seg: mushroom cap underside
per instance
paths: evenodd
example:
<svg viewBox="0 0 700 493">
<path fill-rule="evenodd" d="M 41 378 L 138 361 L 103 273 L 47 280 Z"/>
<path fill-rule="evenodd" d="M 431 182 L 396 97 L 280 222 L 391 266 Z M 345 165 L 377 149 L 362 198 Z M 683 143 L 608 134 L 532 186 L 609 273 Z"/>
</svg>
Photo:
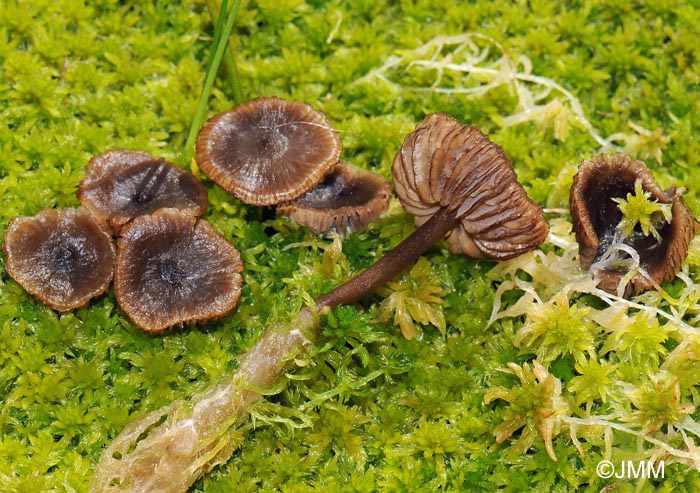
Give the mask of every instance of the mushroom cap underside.
<svg viewBox="0 0 700 493">
<path fill-rule="evenodd" d="M 87 210 L 79 209 L 46 209 L 34 216 L 21 216 L 13 219 L 6 230 L 3 248 L 6 255 L 5 263 L 8 274 L 35 298 L 59 311 L 67 311 L 81 307 L 92 298 L 101 294 L 107 290 L 112 279 L 115 251 L 111 237 Z"/>
<path fill-rule="evenodd" d="M 118 242 L 118 249 L 115 267 L 115 296 L 120 306 L 139 327 L 152 332 L 159 332 L 176 325 L 220 318 L 230 312 L 236 305 L 241 293 L 243 265 L 238 250 L 212 228 L 210 224 L 185 212 L 174 209 L 162 209 L 151 215 L 139 216 L 126 226 Z"/>
<path fill-rule="evenodd" d="M 206 211 L 208 196 L 205 188 L 193 175 L 169 162 L 142 151 L 120 150 L 111 150 L 94 157 L 90 162 L 86 173 L 79 186 L 78 198 L 85 207 L 111 227 L 117 229 L 137 216 L 151 213 L 161 208 L 179 208 L 198 216 Z"/>
<path fill-rule="evenodd" d="M 442 207 L 453 210 L 460 222 L 450 235 L 448 242 L 451 253 L 462 253 L 475 258 L 507 259 L 533 249 L 546 238 L 548 227 L 541 207 L 529 198 L 517 179 L 514 169 L 502 149 L 475 127 L 463 124 L 445 113 L 434 113 L 427 116 L 405 140 L 394 160 L 392 168 L 395 190 L 405 209 L 415 216 L 416 227 L 422 225 Z"/>
<path fill-rule="evenodd" d="M 388 209 L 391 196 L 390 186 L 384 177 L 376 173 L 358 168 L 348 163 L 341 161 L 323 180 L 310 191 L 295 201 L 279 205 L 277 209 L 278 214 L 288 215 L 301 224 L 319 233 L 334 231 L 343 236 L 351 232 L 359 232 Z"/>
<path fill-rule="evenodd" d="M 273 97 L 256 99 L 234 107 L 209 119 L 201 129 L 196 145 L 198 164 L 207 177 L 243 202 L 255 205 L 272 205 L 297 199 L 316 185 L 338 162 L 341 150 L 340 139 L 325 117 L 309 105 L 299 101 L 291 101 Z"/>
<path fill-rule="evenodd" d="M 614 241 L 618 226 L 623 216 L 614 198 L 624 198 L 635 192 L 635 184 L 639 179 L 643 191 L 649 194 L 651 199 L 663 204 L 671 204 L 672 221 L 659 228 L 660 242 L 650 235 L 644 235 L 638 230 L 623 242 L 638 251 L 641 266 L 649 276 L 638 275 L 633 277 L 626 291 L 638 293 L 652 288 L 654 283 L 660 284 L 674 278 L 687 254 L 688 245 L 700 226 L 678 191 L 674 188 L 664 192 L 655 182 L 652 173 L 643 162 L 635 160 L 621 153 L 609 155 L 600 154 L 589 161 L 583 161 L 575 177 L 570 193 L 570 200 L 573 228 L 579 247 L 580 266 L 584 269 L 588 269 L 601 258 Z M 620 281 L 628 272 L 611 267 L 607 267 L 598 271 L 600 286 L 607 291 L 615 292 Z"/>
</svg>

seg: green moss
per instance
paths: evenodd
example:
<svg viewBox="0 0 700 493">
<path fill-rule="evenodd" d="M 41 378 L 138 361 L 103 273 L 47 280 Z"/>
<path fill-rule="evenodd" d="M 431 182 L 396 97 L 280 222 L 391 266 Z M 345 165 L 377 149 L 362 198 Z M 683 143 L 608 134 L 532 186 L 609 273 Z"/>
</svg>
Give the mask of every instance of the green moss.
<svg viewBox="0 0 700 493">
<path fill-rule="evenodd" d="M 682 280 L 667 288 L 673 303 L 652 294 L 635 300 L 651 312 L 632 307 L 617 315 L 585 288 L 554 214 L 549 217 L 560 243 L 544 245 L 541 254 L 502 265 L 450 255 L 441 243 L 426 253 L 424 262 L 361 306 L 340 308 L 326 320 L 319 345 L 289 379 L 286 388 L 258 410 L 256 423 L 239 429 L 241 446 L 231 460 L 197 482 L 192 491 L 340 491 L 598 490 L 612 485 L 596 476 L 595 466 L 610 450 L 615 458 L 639 457 L 639 443 L 651 451 L 650 435 L 679 450 L 684 446 L 679 429 L 698 442 L 692 423 L 700 403 L 697 336 L 700 269 L 696 248 Z M 506 150 L 527 190 L 542 205 L 564 209 L 575 165 L 597 152 L 603 140 L 648 163 L 663 186 L 687 186 L 686 200 L 694 212 L 700 212 L 700 141 L 694 117 L 700 112 L 698 6 L 682 1 L 556 3 L 479 1 L 464 5 L 426 1 L 243 1 L 233 36 L 244 97 L 272 95 L 305 100 L 324 112 L 340 133 L 346 159 L 389 176 L 392 159 L 405 134 L 428 112 L 445 111 L 486 131 Z M 271 323 L 291 317 L 303 303 L 370 264 L 413 230 L 412 219 L 397 206 L 367 230 L 342 241 L 316 236 L 285 219 L 264 220 L 262 211 L 239 203 L 207 181 L 210 200 L 207 219 L 242 251 L 245 285 L 238 309 L 223 320 L 153 338 L 133 327 L 109 293 L 72 314 L 57 315 L 27 295 L 4 271 L 0 256 L 0 491 L 84 491 L 103 447 L 133 419 L 171 400 L 190 396 L 235 367 L 240 356 Z M 45 207 L 78 205 L 75 193 L 90 156 L 111 148 L 140 148 L 187 167 L 185 141 L 203 82 L 213 30 L 206 2 L 21 1 L 7 0 L 0 11 L 0 234 L 13 216 L 33 214 Z M 474 95 L 439 91 L 487 85 L 489 76 L 445 69 L 437 86 L 438 66 L 428 67 L 424 61 L 445 62 L 435 51 L 421 52 L 437 35 L 458 36 L 476 32 L 473 43 L 441 52 L 453 57 L 485 55 L 479 68 L 503 68 L 502 74 L 539 77 L 533 82 L 497 85 Z M 700 473 L 667 461 L 665 481 L 627 484 L 617 489 L 696 491 Z M 224 80 L 218 79 L 210 103 L 210 114 L 233 104 Z M 393 318 L 398 312 L 421 336 L 405 341 Z M 595 427 L 570 424 L 598 416 L 619 416 Z M 542 441 L 541 432 L 554 422 L 542 409 L 566 410 Z M 535 355 L 552 373 L 533 374 Z M 396 69 L 382 69 L 391 57 L 402 57 Z M 566 300 L 554 303 L 553 295 L 566 288 Z M 600 433 L 608 425 L 610 444 Z"/>
<path fill-rule="evenodd" d="M 623 217 L 619 225 L 619 227 L 624 237 L 629 237 L 634 231 L 635 227 L 639 224 L 643 235 L 647 237 L 650 233 L 658 242 L 661 242 L 661 237 L 657 229 L 672 220 L 671 204 L 661 204 L 654 200 L 650 200 L 651 192 L 644 192 L 642 188 L 641 180 L 635 181 L 635 190 L 634 194 L 628 193 L 626 199 L 622 198 L 613 199 L 622 213 Z"/>
</svg>

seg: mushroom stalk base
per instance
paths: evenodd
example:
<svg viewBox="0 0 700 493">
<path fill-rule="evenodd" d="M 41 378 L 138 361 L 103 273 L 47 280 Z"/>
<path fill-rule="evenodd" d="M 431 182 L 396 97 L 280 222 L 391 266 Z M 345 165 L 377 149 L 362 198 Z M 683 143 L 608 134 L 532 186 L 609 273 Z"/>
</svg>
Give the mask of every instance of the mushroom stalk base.
<svg viewBox="0 0 700 493">
<path fill-rule="evenodd" d="M 350 280 L 333 290 L 320 296 L 315 300 L 317 309 L 320 313 L 324 308 L 332 310 L 338 306 L 356 303 L 364 296 L 371 293 L 408 267 L 421 255 L 442 238 L 459 223 L 454 211 L 443 207 L 425 223 L 374 264 Z"/>
<path fill-rule="evenodd" d="M 93 493 L 183 493 L 202 475 L 217 465 L 226 462 L 238 446 L 231 431 L 245 418 L 253 406 L 276 385 L 288 364 L 304 347 L 313 343 L 309 335 L 318 332 L 319 320 L 307 309 L 303 309 L 291 324 L 267 330 L 260 341 L 243 356 L 237 372 L 189 401 L 179 400 L 142 416 L 124 429 L 103 453 L 88 490 Z"/>
</svg>

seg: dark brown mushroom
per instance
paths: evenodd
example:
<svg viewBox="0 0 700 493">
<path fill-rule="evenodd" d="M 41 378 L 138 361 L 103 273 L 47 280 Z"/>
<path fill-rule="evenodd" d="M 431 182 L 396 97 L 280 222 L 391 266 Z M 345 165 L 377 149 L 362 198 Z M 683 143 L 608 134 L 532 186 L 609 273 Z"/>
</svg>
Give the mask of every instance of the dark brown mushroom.
<svg viewBox="0 0 700 493">
<path fill-rule="evenodd" d="M 256 205 L 272 205 L 297 199 L 316 185 L 338 162 L 342 146 L 336 132 L 323 115 L 306 103 L 275 98 L 259 98 L 237 106 L 208 120 L 200 131 L 196 145 L 198 164 L 207 177 L 243 202 Z"/>
<path fill-rule="evenodd" d="M 106 292 L 112 279 L 115 252 L 111 237 L 85 209 L 47 209 L 32 217 L 21 216 L 13 219 L 6 230 L 4 245 L 6 270 L 25 290 L 42 302 L 59 311 L 67 311 L 81 307 L 92 298 Z"/>
<path fill-rule="evenodd" d="M 146 331 L 159 332 L 176 325 L 220 318 L 230 312 L 236 305 L 241 292 L 243 266 L 237 249 L 213 229 L 209 223 L 203 220 L 197 222 L 193 215 L 177 209 L 161 209 L 150 215 L 139 216 L 123 228 L 122 235 L 119 239 L 115 270 L 115 294 L 118 304 L 137 325 Z"/>
<path fill-rule="evenodd" d="M 475 127 L 463 124 L 442 112 L 428 115 L 405 140 L 393 163 L 392 171 L 396 193 L 405 209 L 416 216 L 417 230 L 372 266 L 340 287 L 319 297 L 316 302 L 318 308 L 336 306 L 355 302 L 399 273 L 446 234 L 454 229 L 448 243 L 452 253 L 463 253 L 475 258 L 507 259 L 533 249 L 546 238 L 548 227 L 541 208 L 529 198 L 520 184 L 511 164 L 502 150 Z"/>
<path fill-rule="evenodd" d="M 570 193 L 570 201 L 573 227 L 579 247 L 580 266 L 587 270 L 600 261 L 616 239 L 634 249 L 639 255 L 639 264 L 649 277 L 638 272 L 624 288 L 624 294 L 639 293 L 652 288 L 654 283 L 659 285 L 674 278 L 687 254 L 688 245 L 700 226 L 676 189 L 663 190 L 655 183 L 652 173 L 643 163 L 620 153 L 609 155 L 600 155 L 581 164 L 575 177 Z M 623 215 L 614 199 L 626 197 L 634 192 L 637 180 L 641 182 L 642 189 L 649 194 L 651 199 L 663 204 L 671 204 L 672 220 L 658 230 L 662 240 L 658 241 L 651 235 L 644 235 L 638 227 L 634 234 L 623 239 L 618 228 Z M 615 294 L 620 282 L 627 273 L 625 268 L 614 262 L 610 262 L 596 269 L 596 274 L 599 278 L 600 288 Z"/>
<path fill-rule="evenodd" d="M 206 210 L 208 199 L 206 188 L 191 174 L 173 164 L 142 151 L 120 150 L 111 150 L 94 157 L 90 162 L 86 173 L 79 186 L 78 197 L 82 204 L 98 218 L 116 230 L 137 216 L 151 213 L 161 208 L 179 208 L 197 216 L 202 215 Z"/>
<path fill-rule="evenodd" d="M 317 186 L 303 196 L 292 202 L 282 204 L 277 207 L 277 213 L 289 216 L 299 223 L 319 233 L 334 231 L 343 237 L 352 232 L 361 232 L 374 220 L 387 210 L 391 197 L 391 191 L 387 180 L 379 174 L 358 168 L 348 163 L 342 161 Z"/>
</svg>

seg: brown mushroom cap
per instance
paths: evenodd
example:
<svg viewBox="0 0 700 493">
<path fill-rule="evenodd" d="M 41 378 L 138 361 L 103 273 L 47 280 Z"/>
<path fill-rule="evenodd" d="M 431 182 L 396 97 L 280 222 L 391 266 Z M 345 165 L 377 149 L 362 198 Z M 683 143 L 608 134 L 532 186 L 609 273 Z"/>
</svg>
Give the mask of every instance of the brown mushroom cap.
<svg viewBox="0 0 700 493">
<path fill-rule="evenodd" d="M 450 235 L 448 242 L 451 253 L 463 253 L 474 258 L 507 259 L 533 249 L 547 237 L 548 229 L 541 207 L 531 200 L 518 182 L 514 169 L 502 150 L 477 128 L 462 124 L 457 120 L 443 113 L 435 113 L 427 116 L 405 140 L 393 163 L 392 170 L 396 192 L 404 208 L 415 217 L 416 226 L 421 226 L 441 208 L 448 208 L 455 213 L 460 222 Z"/>
<path fill-rule="evenodd" d="M 112 277 L 115 252 L 111 237 L 95 220 L 90 213 L 82 209 L 47 209 L 34 216 L 13 218 L 6 231 L 3 248 L 6 255 L 6 268 L 9 275 L 34 297 L 58 311 L 67 311 L 81 307 L 90 299 L 103 293 L 108 289 Z"/>
<path fill-rule="evenodd" d="M 118 150 L 111 150 L 94 157 L 90 162 L 86 173 L 79 186 L 78 197 L 82 204 L 96 216 L 111 227 L 117 229 L 137 216 L 154 212 L 158 209 L 167 207 L 183 209 L 197 216 L 202 215 L 206 210 L 208 199 L 206 189 L 194 176 L 173 164 L 142 151 Z"/>
<path fill-rule="evenodd" d="M 333 230 L 343 236 L 353 231 L 358 232 L 364 230 L 369 223 L 377 218 L 388 209 L 391 196 L 391 191 L 387 180 L 379 174 L 358 168 L 342 160 L 324 180 L 306 194 L 295 201 L 279 205 L 276 213 L 290 216 L 299 223 L 310 228 L 319 234 Z"/>
<path fill-rule="evenodd" d="M 688 245 L 700 226 L 678 192 L 674 189 L 665 192 L 655 183 L 652 173 L 643 162 L 634 160 L 623 154 L 617 153 L 610 155 L 598 155 L 590 161 L 583 161 L 575 177 L 570 193 L 570 201 L 573 227 L 579 247 L 580 262 L 582 269 L 588 269 L 601 257 L 614 241 L 616 229 L 623 216 L 614 198 L 626 198 L 628 193 L 633 195 L 636 181 L 641 179 L 642 189 L 650 194 L 652 199 L 664 204 L 672 204 L 672 220 L 659 230 L 662 241 L 658 242 L 652 235 L 644 236 L 640 231 L 623 241 L 639 253 L 641 266 L 657 284 L 673 280 L 687 254 Z M 600 286 L 607 291 L 615 292 L 620 281 L 626 272 L 611 268 L 600 271 Z M 631 288 L 637 293 L 653 288 L 653 283 L 638 274 L 631 281 Z M 627 294 L 631 291 L 628 285 Z"/>
<path fill-rule="evenodd" d="M 256 205 L 270 205 L 294 200 L 313 188 L 338 161 L 341 149 L 340 140 L 324 116 L 306 103 L 275 98 L 261 98 L 238 105 L 226 112 L 216 115 L 207 121 L 201 130 L 196 145 L 197 158 L 200 168 L 210 179 L 243 202 Z"/>
<path fill-rule="evenodd" d="M 137 325 L 146 331 L 159 332 L 178 324 L 209 320 L 223 317 L 235 307 L 241 292 L 243 266 L 237 249 L 214 230 L 208 222 L 201 220 L 195 225 L 197 219 L 192 215 L 176 209 L 161 209 L 150 215 L 140 216 L 124 227 L 118 242 L 118 249 L 115 267 L 115 296 L 120 306 Z"/>
</svg>

